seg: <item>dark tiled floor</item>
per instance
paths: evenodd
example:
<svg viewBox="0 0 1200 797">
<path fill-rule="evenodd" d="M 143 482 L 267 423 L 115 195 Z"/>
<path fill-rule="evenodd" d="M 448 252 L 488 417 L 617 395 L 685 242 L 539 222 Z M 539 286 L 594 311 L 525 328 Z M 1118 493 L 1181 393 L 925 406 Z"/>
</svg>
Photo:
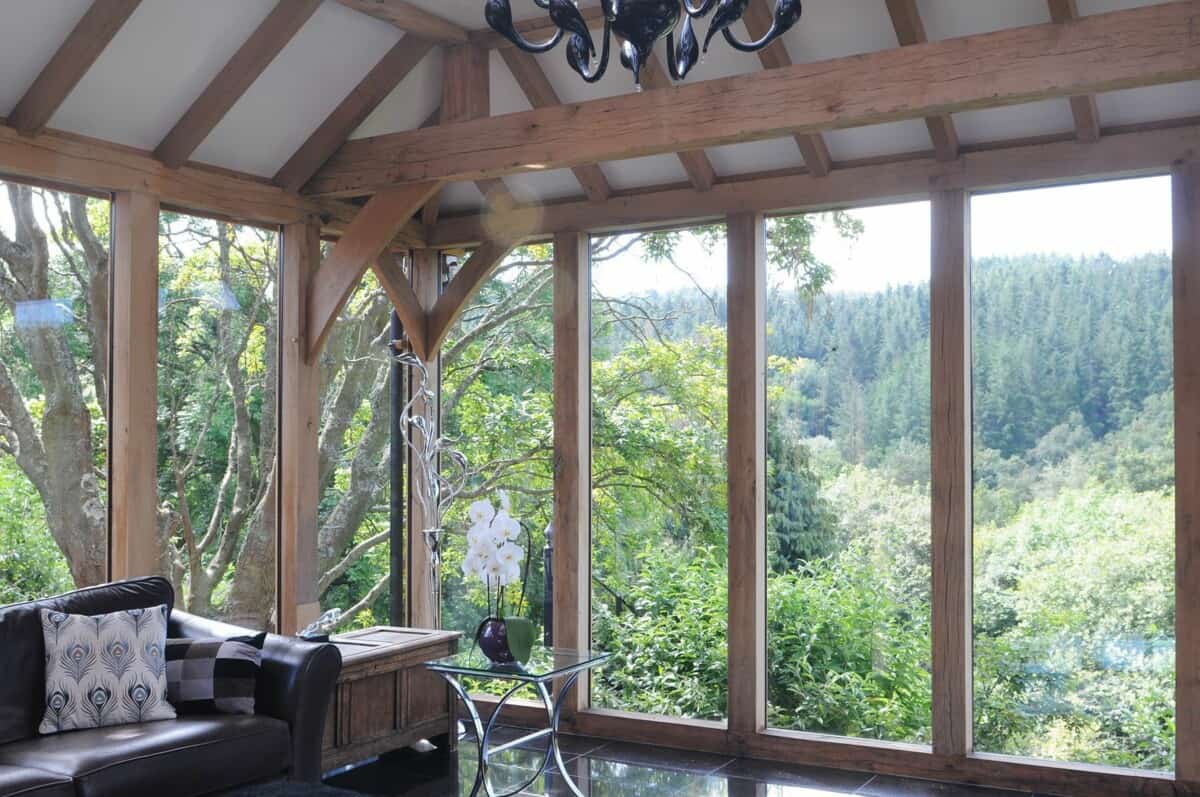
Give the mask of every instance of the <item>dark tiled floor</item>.
<svg viewBox="0 0 1200 797">
<path fill-rule="evenodd" d="M 1030 797 L 1016 792 L 957 786 L 835 770 L 715 756 L 709 754 L 564 736 L 561 743 L 565 766 L 586 797 L 840 797 L 863 794 L 872 797 Z M 329 777 L 328 784 L 378 797 L 469 797 L 476 773 L 474 741 L 463 739 L 457 756 L 438 751 L 423 753 L 405 750 Z M 493 787 L 502 794 L 534 777 L 544 754 L 533 742 L 505 751 L 494 759 L 490 769 Z M 523 795 L 572 795 L 554 766 L 546 774 L 536 778 Z M 497 739 L 505 742 L 520 734 L 509 729 L 499 729 Z"/>
</svg>

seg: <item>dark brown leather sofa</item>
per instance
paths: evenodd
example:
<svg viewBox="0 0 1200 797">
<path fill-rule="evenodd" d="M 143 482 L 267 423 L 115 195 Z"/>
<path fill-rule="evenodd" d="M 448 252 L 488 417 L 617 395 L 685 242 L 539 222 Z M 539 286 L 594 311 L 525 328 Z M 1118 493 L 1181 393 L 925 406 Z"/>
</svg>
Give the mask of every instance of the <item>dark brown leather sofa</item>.
<svg viewBox="0 0 1200 797">
<path fill-rule="evenodd" d="M 165 721 L 39 736 L 37 729 L 43 714 L 44 648 L 38 610 L 43 608 L 88 615 L 175 602 L 172 586 L 163 578 L 145 578 L 90 588 L 31 603 L 0 607 L 0 797 L 130 797 L 149 796 L 190 797 L 208 794 L 249 783 L 283 777 L 308 781 L 318 781 L 325 713 L 342 666 L 337 648 L 271 635 L 265 643 L 254 716 L 194 716 Z M 210 621 L 175 610 L 170 614 L 170 637 L 207 638 L 248 634 L 248 630 Z"/>
</svg>

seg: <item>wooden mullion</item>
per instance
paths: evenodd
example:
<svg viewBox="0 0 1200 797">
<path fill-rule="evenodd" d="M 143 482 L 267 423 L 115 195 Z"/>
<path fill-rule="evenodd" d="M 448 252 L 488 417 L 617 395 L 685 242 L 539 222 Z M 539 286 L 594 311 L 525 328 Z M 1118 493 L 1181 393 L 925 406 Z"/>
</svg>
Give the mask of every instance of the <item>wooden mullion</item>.
<svg viewBox="0 0 1200 797">
<path fill-rule="evenodd" d="M 420 628 L 437 628 L 440 623 L 440 608 L 432 600 L 433 584 L 431 580 L 430 554 L 422 532 L 428 528 L 437 528 L 441 522 L 439 517 L 426 517 L 420 501 L 415 498 L 416 493 L 423 488 L 421 467 L 414 467 L 411 451 L 407 470 L 410 474 L 408 541 L 407 604 L 408 608 L 407 625 Z M 410 273 L 413 290 L 422 308 L 428 313 L 437 301 L 441 290 L 442 274 L 441 255 L 436 249 L 418 249 L 413 252 Z M 440 358 L 434 353 L 430 353 L 425 365 L 428 373 L 429 387 L 435 395 L 434 418 L 440 414 L 441 373 Z M 414 413 L 419 415 L 427 410 L 422 399 L 414 403 Z M 416 380 L 415 373 L 408 381 L 411 399 Z M 414 443 L 421 446 L 420 431 L 413 429 Z"/>
<path fill-rule="evenodd" d="M 766 728 L 766 439 L 766 300 L 765 224 L 762 214 L 742 213 L 727 217 L 728 295 L 728 675 L 729 683 L 728 726 L 736 741 L 748 739 Z"/>
<path fill-rule="evenodd" d="M 113 206 L 112 353 L 110 460 L 111 544 L 109 553 L 111 577 L 116 580 L 155 574 L 170 575 L 159 559 L 160 546 L 157 536 L 157 426 L 158 246 L 159 202 L 156 196 L 130 191 L 117 192 Z"/>
<path fill-rule="evenodd" d="M 969 196 L 964 190 L 935 192 L 932 197 L 932 262 L 930 310 L 932 397 L 932 669 L 933 748 L 936 755 L 962 760 L 972 750 L 970 625 L 971 619 L 970 471 L 971 407 Z"/>
<path fill-rule="evenodd" d="M 591 499 L 590 457 L 591 453 L 590 239 L 587 234 L 567 232 L 554 237 L 554 417 L 553 638 L 555 646 L 582 649 L 590 647 Z M 565 706 L 568 717 L 589 704 L 588 678 L 582 676 Z"/>
<path fill-rule="evenodd" d="M 1196 345 L 1200 337 L 1200 164 L 1189 162 L 1176 165 L 1172 171 L 1174 248 L 1173 269 L 1176 552 L 1176 776 L 1196 792 L 1200 792 L 1200 346 Z"/>
</svg>

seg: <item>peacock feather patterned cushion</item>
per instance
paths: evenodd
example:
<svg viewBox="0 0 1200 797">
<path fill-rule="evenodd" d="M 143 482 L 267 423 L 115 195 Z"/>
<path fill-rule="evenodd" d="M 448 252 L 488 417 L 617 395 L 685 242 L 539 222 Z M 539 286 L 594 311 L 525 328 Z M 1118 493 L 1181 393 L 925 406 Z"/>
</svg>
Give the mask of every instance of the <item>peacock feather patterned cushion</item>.
<svg viewBox="0 0 1200 797">
<path fill-rule="evenodd" d="M 129 610 L 94 616 L 67 614 L 45 609 L 41 610 L 46 660 L 45 713 L 38 732 L 45 735 L 74 730 L 95 728 L 176 718 L 176 711 L 167 699 L 166 658 L 167 606 L 160 605 L 150 608 Z"/>
</svg>

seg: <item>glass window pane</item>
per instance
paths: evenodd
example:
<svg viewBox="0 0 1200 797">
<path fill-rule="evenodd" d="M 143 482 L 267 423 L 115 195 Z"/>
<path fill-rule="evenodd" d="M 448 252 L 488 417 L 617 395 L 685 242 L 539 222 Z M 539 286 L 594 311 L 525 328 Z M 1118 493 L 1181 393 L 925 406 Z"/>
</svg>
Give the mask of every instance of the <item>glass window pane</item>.
<svg viewBox="0 0 1200 797">
<path fill-rule="evenodd" d="M 768 225 L 768 484 L 768 714 L 771 727 L 913 743 L 929 743 L 931 730 L 930 617 L 931 570 L 929 277 L 930 273 L 930 208 L 928 202 L 827 214 L 815 214 L 773 219 Z"/>
<path fill-rule="evenodd" d="M 0 201 L 0 606 L 107 581 L 108 498 L 107 494 L 109 261 L 110 202 L 0 181 L 4 193 Z"/>
<path fill-rule="evenodd" d="M 274 494 L 278 396 L 278 233 L 270 231 L 164 211 L 160 221 L 158 380 L 158 487 L 160 506 L 160 563 L 176 587 L 178 605 L 190 612 L 256 628 L 272 628 L 276 619 L 276 516 Z"/>
<path fill-rule="evenodd" d="M 593 704 L 604 708 L 704 719 L 724 719 L 727 705 L 727 467 L 726 274 L 725 230 L 723 226 L 677 232 L 598 238 L 592 241 L 592 625 L 593 647 L 616 655 L 593 679 Z"/>
<path fill-rule="evenodd" d="M 974 641 L 975 747 L 980 751 L 1168 771 L 1174 763 L 1174 492 L 1171 231 L 1170 181 L 1157 178 L 981 196 L 973 199 L 972 309 L 974 342 Z"/>
<path fill-rule="evenodd" d="M 319 477 L 322 486 L 317 549 L 321 611 L 342 610 L 341 630 L 390 624 L 391 579 L 390 507 L 391 491 L 390 422 L 392 415 L 391 304 L 372 273 L 366 273 L 335 322 L 321 357 L 322 384 Z"/>
<path fill-rule="evenodd" d="M 442 382 L 441 407 L 442 431 L 465 457 L 469 468 L 465 489 L 449 507 L 442 521 L 447 534 L 443 564 L 442 627 L 463 632 L 468 647 L 481 621 L 489 616 L 489 600 L 478 566 L 468 562 L 468 530 L 475 524 L 467 512 L 474 502 L 487 502 L 494 512 L 505 511 L 520 524 L 521 534 L 513 541 L 521 550 L 517 582 L 505 588 L 503 615 L 519 615 L 534 621 L 538 641 L 543 639 L 548 597 L 545 587 L 546 530 L 553 516 L 553 246 L 547 244 L 516 249 L 486 282 L 449 333 L 441 354 Z M 479 688 L 506 689 L 509 684 L 480 682 Z M 450 259 L 452 272 L 466 260 L 465 256 Z M 493 596 L 490 611 L 498 612 Z"/>
</svg>

